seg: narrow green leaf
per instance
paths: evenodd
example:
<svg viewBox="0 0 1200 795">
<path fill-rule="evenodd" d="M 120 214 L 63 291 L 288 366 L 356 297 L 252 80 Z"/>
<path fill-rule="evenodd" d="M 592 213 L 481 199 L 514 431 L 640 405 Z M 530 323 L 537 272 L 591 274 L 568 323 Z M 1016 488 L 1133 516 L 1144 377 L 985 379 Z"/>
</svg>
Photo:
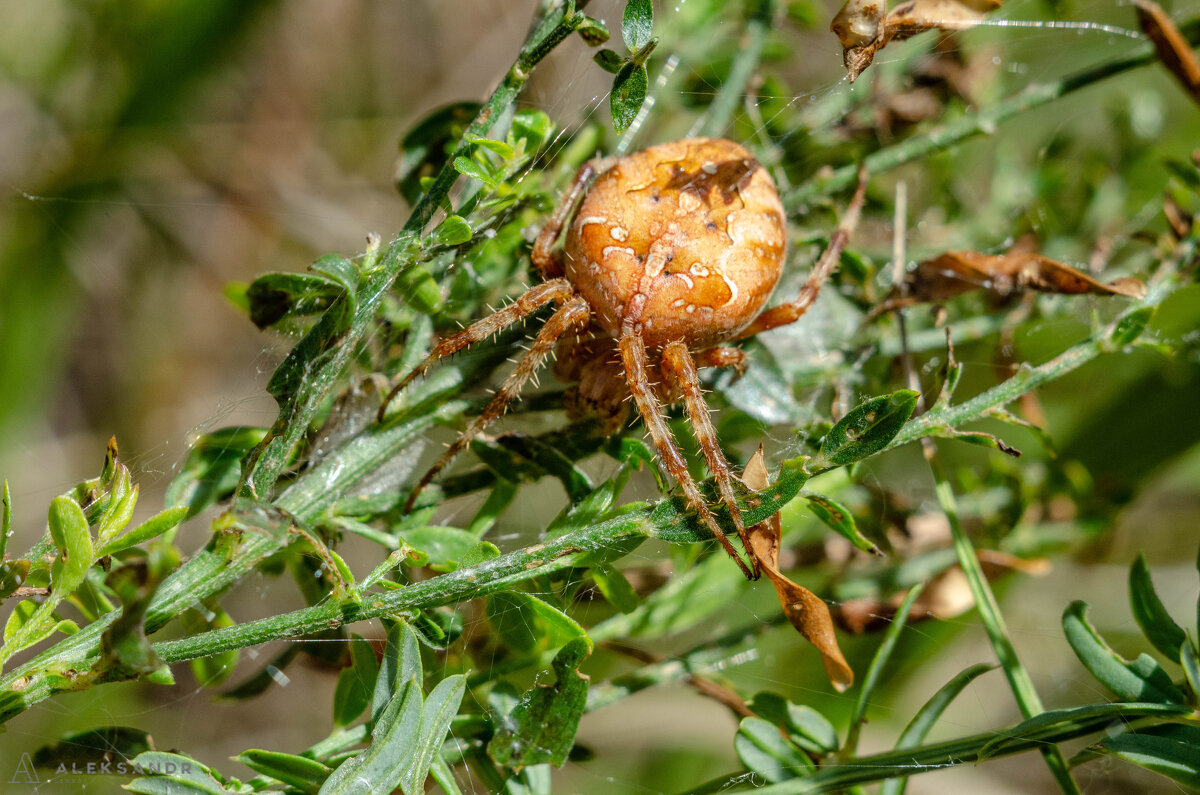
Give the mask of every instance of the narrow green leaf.
<svg viewBox="0 0 1200 795">
<path fill-rule="evenodd" d="M 123 786 L 126 790 L 144 795 L 226 795 L 226 790 L 214 776 L 208 767 L 186 756 L 166 752 L 148 751 L 137 756 L 132 762 L 133 767 L 152 774 L 135 780 Z"/>
<path fill-rule="evenodd" d="M 639 599 L 636 592 L 622 573 L 606 565 L 593 566 L 590 571 L 597 588 L 609 603 L 616 609 L 622 613 L 629 614 L 638 607 Z"/>
<path fill-rule="evenodd" d="M 511 160 L 515 155 L 513 147 L 506 142 L 473 135 L 465 135 L 463 140 L 472 144 L 479 148 L 486 149 L 496 154 L 504 160 Z"/>
<path fill-rule="evenodd" d="M 864 551 L 874 554 L 881 554 L 876 546 L 871 541 L 861 534 L 851 513 L 843 506 L 829 497 L 809 492 L 801 492 L 800 497 L 805 500 L 817 518 L 836 532 L 849 540 L 856 547 Z"/>
<path fill-rule="evenodd" d="M 330 767 L 310 758 L 285 753 L 256 749 L 249 749 L 233 757 L 234 761 L 240 762 L 258 773 L 267 776 L 305 793 L 318 793 L 323 783 L 333 771 Z"/>
<path fill-rule="evenodd" d="M 1093 749 L 1119 757 L 1168 778 L 1193 790 L 1200 790 L 1200 727 L 1181 724 L 1168 724 L 1149 728 L 1135 733 L 1124 733 L 1097 743 Z"/>
<path fill-rule="evenodd" d="M 836 729 L 830 721 L 814 709 L 806 705 L 797 705 L 773 692 L 763 691 L 754 695 L 749 705 L 752 711 L 758 716 L 773 723 L 778 728 L 788 733 L 791 740 L 800 748 L 813 754 L 826 754 L 837 750 L 839 743 Z"/>
<path fill-rule="evenodd" d="M 482 538 L 494 525 L 499 516 L 509 507 L 516 495 L 518 488 L 516 484 L 504 478 L 498 478 L 485 501 L 466 528 L 466 532 L 477 539 Z"/>
<path fill-rule="evenodd" d="M 920 709 L 902 732 L 894 749 L 899 751 L 919 746 L 947 707 L 962 691 L 968 685 L 981 675 L 996 668 L 994 665 L 977 664 L 960 672 L 934 694 Z M 907 782 L 907 777 L 888 779 L 882 784 L 879 795 L 903 795 Z"/>
<path fill-rule="evenodd" d="M 340 672 L 335 690 L 333 715 L 335 726 L 347 726 L 360 716 L 370 702 L 379 672 L 379 666 L 370 643 L 358 635 L 353 635 L 350 645 L 350 653 L 351 665 Z"/>
<path fill-rule="evenodd" d="M 297 273 L 267 273 L 258 277 L 245 288 L 244 299 L 251 321 L 260 329 L 268 328 L 290 318 L 301 318 L 322 313 L 338 299 L 345 295 L 344 288 L 335 281 L 320 275 Z"/>
<path fill-rule="evenodd" d="M 194 442 L 179 472 L 168 486 L 164 500 L 167 505 L 173 507 L 184 506 L 188 508 L 187 518 L 194 516 L 207 507 L 232 496 L 238 482 L 241 459 L 263 440 L 267 433 L 266 429 L 246 426 L 233 426 L 220 429 L 202 436 Z"/>
<path fill-rule="evenodd" d="M 887 666 L 896 647 L 913 605 L 923 589 L 923 583 L 912 587 L 903 600 L 885 634 L 884 638 L 874 656 L 863 680 L 859 694 L 855 704 L 843 753 L 855 753 L 857 746 L 857 740 L 865 719 L 865 712 L 883 672 Z"/>
<path fill-rule="evenodd" d="M 380 714 L 372 732 L 372 741 L 369 747 L 356 756 L 344 761 L 325 782 L 320 791 L 321 795 L 372 795 L 379 792 L 390 792 L 399 786 L 406 770 L 413 765 L 421 735 L 422 713 L 422 699 L 418 679 L 411 678 L 403 681 Z"/>
<path fill-rule="evenodd" d="M 434 759 L 439 753 L 451 723 L 457 713 L 466 689 L 466 679 L 461 675 L 453 675 L 441 680 L 424 702 L 421 725 L 421 736 L 411 762 L 404 772 L 400 785 L 405 795 L 416 795 L 425 791 L 425 782 Z"/>
<path fill-rule="evenodd" d="M 437 571 L 453 571 L 459 567 L 464 556 L 474 549 L 479 542 L 478 538 L 470 533 L 458 528 L 445 526 L 418 528 L 404 531 L 399 534 L 405 543 L 427 556 L 427 565 Z"/>
<path fill-rule="evenodd" d="M 814 765 L 806 754 L 781 735 L 779 729 L 772 723 L 757 717 L 746 717 L 741 720 L 734 742 L 734 749 L 747 769 L 765 778 L 768 782 L 775 783 L 792 779 L 802 775 Z"/>
<path fill-rule="evenodd" d="M 653 14 L 653 8 L 651 0 L 627 0 L 624 10 L 622 22 L 622 32 L 623 40 L 630 52 L 638 51 L 649 42 L 652 36 Z"/>
<path fill-rule="evenodd" d="M 848 413 L 828 432 L 822 441 L 817 463 L 821 467 L 843 466 L 868 457 L 884 449 L 897 434 L 915 410 L 918 393 L 910 390 L 901 390 L 889 395 L 872 399 Z"/>
<path fill-rule="evenodd" d="M 214 687 L 225 681 L 235 669 L 239 655 L 236 649 L 194 659 L 189 661 L 195 678 L 202 687 Z M 232 617 L 220 606 L 206 606 L 202 607 L 207 615 L 198 609 L 190 609 L 184 612 L 183 617 L 184 628 L 189 635 L 235 625 Z"/>
<path fill-rule="evenodd" d="M 1143 553 L 1139 555 L 1131 566 L 1129 574 L 1129 590 L 1132 613 L 1139 626 L 1152 646 L 1169 659 L 1178 663 L 1178 654 L 1181 646 L 1186 640 L 1186 633 L 1174 621 L 1159 598 L 1154 587 L 1149 567 Z"/>
<path fill-rule="evenodd" d="M 1179 652 L 1180 663 L 1184 671 L 1187 682 L 1193 696 L 1193 703 L 1200 698 L 1200 659 L 1195 646 L 1190 639 L 1185 639 Z"/>
<path fill-rule="evenodd" d="M 1123 347 L 1136 341 L 1142 334 L 1153 317 L 1156 307 L 1152 306 L 1143 306 L 1129 312 L 1120 318 L 1115 325 L 1109 341 L 1116 347 Z"/>
<path fill-rule="evenodd" d="M 464 795 L 458 785 L 453 772 L 449 765 L 441 754 L 436 754 L 430 769 L 430 775 L 446 795 Z"/>
<path fill-rule="evenodd" d="M 1132 662 L 1124 660 L 1106 643 L 1086 620 L 1087 604 L 1076 600 L 1064 612 L 1062 620 L 1065 635 L 1075 654 L 1094 677 L 1122 700 L 1182 703 L 1184 698 L 1167 673 L 1149 655 L 1143 654 Z"/>
<path fill-rule="evenodd" d="M 336 255 L 326 255 L 319 258 L 309 266 L 313 273 L 327 277 L 340 285 L 348 298 L 352 299 L 357 293 L 360 281 L 360 274 L 358 269 L 352 261 L 344 257 Z"/>
<path fill-rule="evenodd" d="M 187 505 L 167 509 L 150 518 L 127 533 L 108 540 L 96 553 L 96 557 L 103 557 L 137 545 L 158 537 L 179 525 L 189 516 L 191 510 Z"/>
<path fill-rule="evenodd" d="M 400 273 L 395 282 L 393 288 L 403 299 L 408 306 L 421 314 L 428 315 L 438 312 L 444 303 L 444 297 L 439 283 L 425 268 L 414 264 Z"/>
<path fill-rule="evenodd" d="M 548 114 L 541 110 L 529 108 L 518 110 L 514 117 L 509 134 L 511 140 L 523 143 L 525 151 L 529 153 L 535 152 L 550 141 L 555 131 L 555 124 Z"/>
<path fill-rule="evenodd" d="M 628 62 L 615 77 L 610 96 L 610 109 L 614 127 L 618 133 L 626 130 L 636 117 L 647 95 L 648 85 L 648 77 L 645 67 Z"/>
<path fill-rule="evenodd" d="M 82 582 L 93 561 L 93 544 L 87 520 L 82 510 L 74 500 L 64 496 L 54 497 L 50 507 L 48 519 L 50 534 L 60 553 L 51 566 L 51 587 L 54 594 L 61 598 L 75 591 Z"/>
<path fill-rule="evenodd" d="M 476 179 L 483 183 L 493 190 L 498 186 L 498 180 L 493 171 L 477 161 L 465 156 L 459 156 L 454 161 L 454 168 L 461 174 L 470 178 Z"/>
<path fill-rule="evenodd" d="M 619 73 L 627 61 L 614 51 L 609 49 L 603 49 L 596 52 L 593 56 L 593 60 L 604 70 L 614 75 Z"/>
<path fill-rule="evenodd" d="M 589 639 L 579 638 L 570 642 L 559 651 L 552 664 L 556 679 L 554 685 L 537 685 L 525 693 L 508 721 L 497 731 L 488 745 L 487 751 L 492 760 L 503 767 L 514 768 L 548 763 L 560 767 L 565 763 L 574 741 L 579 721 L 586 706 L 588 679 L 577 670 L 591 651 Z"/>
<path fill-rule="evenodd" d="M 8 540 L 12 533 L 12 521 L 11 498 L 9 486 L 7 479 L 4 479 L 2 493 L 0 493 L 0 561 L 4 558 Z"/>
<path fill-rule="evenodd" d="M 588 46 L 598 46 L 608 41 L 610 37 L 610 33 L 604 23 L 591 17 L 580 14 L 583 18 L 576 28 L 576 31 Z"/>
<path fill-rule="evenodd" d="M 38 608 L 38 603 L 32 599 L 24 599 L 16 604 L 6 621 L 3 635 L 4 643 L 8 644 L 16 633 L 33 617 Z M 27 648 L 54 633 L 53 622 L 45 622 L 44 626 L 35 639 L 27 639 L 21 644 L 21 648 Z M 20 649 L 14 649 L 10 652 L 7 648 L 5 654 L 6 658 Z"/>
<path fill-rule="evenodd" d="M 519 592 L 499 592 L 489 597 L 487 608 L 488 617 L 500 637 L 514 650 L 525 652 L 531 651 L 542 642 L 552 648 L 575 638 L 586 638 L 586 632 L 581 625 L 561 611 L 535 596 Z"/>
<path fill-rule="evenodd" d="M 1009 746 L 1031 740 L 1053 742 L 1055 737 L 1069 733 L 1073 727 L 1102 725 L 1101 721 L 1108 720 L 1124 722 L 1140 717 L 1169 718 L 1182 716 L 1190 711 L 1180 704 L 1127 703 L 1103 703 L 1043 712 L 1007 730 L 995 732 L 995 737 L 980 748 L 977 760 L 981 762 L 999 755 Z"/>
<path fill-rule="evenodd" d="M 372 721 L 378 722 L 382 713 L 394 699 L 395 692 L 409 679 L 415 679 L 418 683 L 423 681 L 423 670 L 419 645 L 416 635 L 407 622 L 401 619 L 393 623 L 388 630 L 384 654 L 380 664 L 377 677 L 375 681 L 372 711 Z"/>
<path fill-rule="evenodd" d="M 471 240 L 473 232 L 468 222 L 459 215 L 451 215 L 444 220 L 433 233 L 433 240 L 436 245 L 447 246 L 456 246 L 464 244 Z M 492 141 L 493 144 L 500 144 L 507 147 L 507 145 Z"/>
</svg>

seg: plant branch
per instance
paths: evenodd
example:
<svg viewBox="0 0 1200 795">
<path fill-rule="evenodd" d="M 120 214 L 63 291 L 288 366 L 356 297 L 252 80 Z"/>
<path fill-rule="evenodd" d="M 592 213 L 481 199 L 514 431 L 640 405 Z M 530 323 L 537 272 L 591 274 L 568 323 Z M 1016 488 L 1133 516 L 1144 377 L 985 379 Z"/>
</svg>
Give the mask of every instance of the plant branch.
<svg viewBox="0 0 1200 795">
<path fill-rule="evenodd" d="M 1027 111 L 1052 102 L 1075 91 L 1121 73 L 1153 63 L 1157 60 L 1157 52 L 1148 46 L 1143 52 L 1106 62 L 1053 82 L 1033 84 L 998 104 L 975 112 L 923 134 L 878 150 L 864 158 L 863 164 L 871 175 L 881 173 L 948 148 L 975 136 L 994 133 L 999 124 Z M 859 165 L 853 164 L 836 169 L 830 176 L 811 180 L 784 196 L 784 206 L 789 213 L 797 211 L 815 199 L 850 188 L 856 183 Z M 1200 18 L 1181 27 L 1181 31 L 1191 45 L 1200 44 Z"/>
</svg>

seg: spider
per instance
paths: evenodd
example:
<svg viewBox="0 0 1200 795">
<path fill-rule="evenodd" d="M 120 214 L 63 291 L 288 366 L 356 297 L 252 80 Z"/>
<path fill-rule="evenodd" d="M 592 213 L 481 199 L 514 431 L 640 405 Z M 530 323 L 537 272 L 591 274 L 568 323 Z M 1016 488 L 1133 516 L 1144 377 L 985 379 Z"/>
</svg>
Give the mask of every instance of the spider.
<svg viewBox="0 0 1200 795">
<path fill-rule="evenodd" d="M 575 418 L 592 415 L 611 433 L 627 421 L 630 395 L 669 476 L 680 485 L 687 502 L 750 580 L 759 577 L 759 562 L 747 551 L 749 566 L 736 552 L 701 493 L 664 418 L 663 406 L 682 400 L 708 468 L 745 549 L 749 550 L 746 529 L 735 500 L 730 467 L 719 447 L 697 372 L 708 367 L 746 369 L 744 353 L 728 344 L 795 321 L 805 313 L 832 272 L 862 209 L 865 179 L 861 174 L 858 189 L 835 233 L 794 301 L 763 310 L 783 270 L 787 238 L 784 211 L 772 178 L 744 147 L 728 140 L 694 138 L 656 145 L 611 163 L 607 168 L 586 164 L 534 243 L 530 259 L 544 279 L 509 305 L 442 340 L 415 369 L 397 382 L 378 411 L 381 420 L 395 395 L 438 360 L 490 336 L 552 303 L 558 307 L 489 403 L 412 490 L 405 510 L 411 509 L 417 495 L 473 438 L 499 417 L 556 347 L 556 376 L 573 385 L 566 394 L 566 409 Z M 562 252 L 552 248 L 566 225 Z"/>
</svg>

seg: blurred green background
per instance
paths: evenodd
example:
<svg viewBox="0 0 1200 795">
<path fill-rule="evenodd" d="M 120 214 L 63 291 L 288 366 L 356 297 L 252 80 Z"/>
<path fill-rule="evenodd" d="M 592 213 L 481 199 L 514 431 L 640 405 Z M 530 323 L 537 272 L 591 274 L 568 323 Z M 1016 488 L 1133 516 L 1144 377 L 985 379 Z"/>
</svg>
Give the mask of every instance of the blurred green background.
<svg viewBox="0 0 1200 795">
<path fill-rule="evenodd" d="M 260 333 L 223 298 L 224 285 L 269 270 L 299 270 L 321 254 L 360 252 L 367 232 L 394 233 L 407 213 L 392 185 L 398 140 L 411 123 L 446 101 L 481 98 L 507 68 L 528 24 L 533 0 L 294 0 L 284 3 L 237 0 L 0 0 L 0 472 L 11 484 L 20 549 L 41 533 L 48 500 L 98 469 L 107 437 L 115 435 L 143 490 L 143 512 L 151 513 L 195 434 L 231 424 L 269 425 L 275 409 L 262 387 L 290 342 Z M 1020 651 L 1051 708 L 1100 697 L 1062 639 L 1057 617 L 1072 598 L 1088 599 L 1095 622 L 1113 639 L 1137 637 L 1125 604 L 1125 567 L 1138 550 L 1149 554 L 1164 601 L 1182 615 L 1195 600 L 1195 559 L 1200 513 L 1200 366 L 1194 330 L 1200 317 L 1200 294 L 1193 286 L 1162 307 L 1155 333 L 1193 340 L 1174 360 L 1148 351 L 1105 358 L 1042 392 L 1047 421 L 1062 458 L 1084 463 L 1116 516 L 1115 527 L 1045 575 L 1011 581 L 1003 604 Z M 1021 231 L 1037 231 L 1048 253 L 1082 262 L 1094 255 L 1080 240 L 1120 250 L 1140 227 L 1152 226 L 1169 177 L 1163 157 L 1185 158 L 1200 141 L 1200 113 L 1156 66 L 1104 83 L 1002 127 L 997 135 L 902 171 L 912 190 L 910 242 L 914 257 L 958 245 L 995 246 Z M 327 670 L 293 665 L 289 684 L 248 703 L 218 704 L 184 675 L 175 689 L 120 685 L 48 701 L 12 723 L 0 740 L 0 781 L 7 781 L 18 757 L 68 732 L 110 722 L 149 728 L 161 748 L 176 747 L 237 775 L 227 757 L 250 746 L 295 751 L 325 735 L 334 676 Z M 579 736 L 596 760 L 568 765 L 560 792 L 669 792 L 737 767 L 730 742 L 736 723 L 720 706 L 683 688 L 653 689 L 585 719 Z M 971 32 L 969 45 L 998 74 L 983 101 L 1132 48 L 1121 35 L 992 28 Z M 968 618 L 918 624 L 906 633 L 904 661 L 873 720 L 901 724 L 952 673 L 991 656 L 981 631 Z M 769 68 L 787 79 L 797 105 L 855 95 L 843 81 L 839 47 L 824 28 L 836 7 L 811 5 L 813 24 L 805 28 L 799 8 L 781 38 L 791 49 Z M 724 673 L 749 694 L 767 686 L 836 714 L 847 709 L 790 631 L 768 632 L 754 659 Z M 590 51 L 573 41 L 541 67 L 525 99 L 566 128 L 603 113 L 607 76 L 590 64 Z M 1033 793 L 1047 781 L 1039 765 L 1020 759 L 914 778 L 909 792 Z M 999 675 L 989 675 L 972 687 L 945 719 L 958 732 L 989 729 L 1018 717 Z M 1016 2 L 1004 10 L 1009 19 L 1070 18 L 1133 26 L 1131 10 L 1108 4 Z M 1040 362 L 1087 329 L 1087 305 L 1075 315 L 1023 329 L 1018 357 Z M 1102 761 L 1080 771 L 1089 792 L 1174 791 L 1152 779 Z M 239 621 L 297 604 L 258 581 L 244 583 L 223 601 Z M 773 595 L 742 593 L 729 609 L 739 617 L 774 615 Z M 886 258 L 891 230 L 869 222 L 855 245 Z M 965 349 L 962 357 L 986 376 L 993 343 Z M 1032 468 L 1045 458 L 1032 437 L 1016 436 Z M 614 22 L 621 4 L 596 1 L 589 13 Z M 697 83 L 680 80 L 667 86 L 682 106 Z M 902 483 L 903 462 L 880 466 L 879 478 Z M 877 637 L 849 641 L 852 658 L 870 653 Z M 204 543 L 203 522 L 193 522 L 181 546 Z M 715 47 L 736 47 L 733 22 Z M 941 219 L 974 214 L 972 225 L 944 225 Z M 921 191 L 953 179 L 953 195 Z M 675 10 L 669 2 L 656 9 L 667 20 Z"/>
</svg>

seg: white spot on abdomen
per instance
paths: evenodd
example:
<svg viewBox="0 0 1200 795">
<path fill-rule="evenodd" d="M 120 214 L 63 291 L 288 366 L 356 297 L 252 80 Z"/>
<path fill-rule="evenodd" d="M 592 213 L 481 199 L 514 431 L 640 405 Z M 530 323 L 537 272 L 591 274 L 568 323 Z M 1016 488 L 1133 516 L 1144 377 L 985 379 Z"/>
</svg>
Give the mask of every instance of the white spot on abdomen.
<svg viewBox="0 0 1200 795">
<path fill-rule="evenodd" d="M 624 243 L 628 238 L 628 230 L 619 226 L 613 226 L 610 230 L 610 234 L 613 239 Z"/>
</svg>

